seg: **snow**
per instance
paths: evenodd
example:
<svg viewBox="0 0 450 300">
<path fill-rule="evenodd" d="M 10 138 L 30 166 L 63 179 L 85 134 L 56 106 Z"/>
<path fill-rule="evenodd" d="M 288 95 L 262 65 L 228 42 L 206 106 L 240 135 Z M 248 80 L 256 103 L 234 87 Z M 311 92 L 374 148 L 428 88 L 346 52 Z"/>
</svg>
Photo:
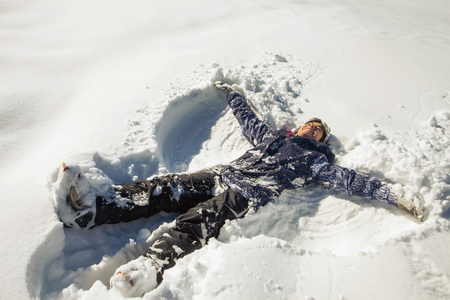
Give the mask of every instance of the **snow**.
<svg viewBox="0 0 450 300">
<path fill-rule="evenodd" d="M 450 85 L 450 5 L 447 0 L 303 1 L 142 1 L 5 1 L 0 4 L 0 167 L 1 194 L 0 231 L 1 299 L 121 299 L 109 289 L 109 279 L 119 266 L 139 256 L 172 226 L 177 214 L 161 214 L 127 224 L 107 225 L 88 230 L 62 228 L 50 199 L 50 189 L 62 162 L 79 165 L 93 185 L 100 186 L 109 179 L 118 184 L 170 172 L 194 171 L 231 161 L 250 147 L 225 102 L 212 88 L 213 81 L 225 79 L 243 91 L 258 114 L 273 128 L 294 127 L 313 116 L 325 118 L 332 130 L 331 144 L 339 164 L 392 183 L 401 183 L 407 190 L 422 195 L 428 218 L 422 224 L 394 207 L 313 187 L 286 192 L 262 209 L 224 226 L 218 239 L 179 261 L 166 272 L 163 283 L 142 298 L 146 299 L 450 299 L 450 261 L 447 253 L 450 246 Z"/>
</svg>

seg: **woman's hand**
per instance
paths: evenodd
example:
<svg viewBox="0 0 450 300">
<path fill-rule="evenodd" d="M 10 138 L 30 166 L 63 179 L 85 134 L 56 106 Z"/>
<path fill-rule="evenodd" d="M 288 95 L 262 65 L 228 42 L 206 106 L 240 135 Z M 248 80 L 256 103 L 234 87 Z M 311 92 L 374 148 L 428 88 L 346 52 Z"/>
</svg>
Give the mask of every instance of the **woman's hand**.
<svg viewBox="0 0 450 300">
<path fill-rule="evenodd" d="M 220 91 L 225 92 L 227 95 L 236 90 L 229 84 L 221 81 L 217 81 L 214 83 L 214 87 Z"/>
</svg>

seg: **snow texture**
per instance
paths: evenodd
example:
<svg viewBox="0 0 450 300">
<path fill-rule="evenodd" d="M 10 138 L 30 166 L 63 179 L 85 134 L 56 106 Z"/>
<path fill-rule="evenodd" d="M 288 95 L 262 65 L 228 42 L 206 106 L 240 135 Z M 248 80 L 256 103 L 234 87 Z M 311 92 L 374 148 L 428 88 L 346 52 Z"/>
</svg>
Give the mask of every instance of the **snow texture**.
<svg viewBox="0 0 450 300">
<path fill-rule="evenodd" d="M 0 173 L 2 209 L 0 213 L 2 284 L 0 299 L 122 299 L 109 283 L 117 268 L 139 257 L 163 234 L 173 227 L 177 214 L 164 213 L 130 223 L 96 227 L 92 229 L 64 228 L 56 215 L 65 191 L 54 189 L 62 162 L 79 166 L 85 177 L 81 183 L 85 201 L 79 204 L 90 206 L 92 189 L 104 193 L 111 185 L 136 181 L 171 172 L 191 172 L 232 161 L 250 148 L 224 99 L 213 87 L 215 80 L 224 80 L 242 91 L 260 118 L 273 128 L 296 128 L 311 117 L 322 117 L 332 128 L 331 146 L 337 157 L 336 163 L 393 184 L 401 184 L 407 193 L 420 195 L 426 212 L 423 224 L 395 207 L 314 187 L 284 192 L 279 198 L 241 219 L 226 223 L 218 237 L 165 272 L 163 283 L 142 297 L 146 299 L 450 299 L 450 291 L 450 151 L 450 3 L 444 0 L 383 1 L 203 1 L 96 1 L 56 2 L 47 0 L 21 1 L 5 0 L 0 5 Z"/>
<path fill-rule="evenodd" d="M 140 297 L 147 291 L 153 290 L 157 285 L 156 270 L 152 263 L 151 259 L 141 256 L 136 259 L 129 262 L 123 265 L 116 270 L 110 281 L 111 290 L 112 290 L 122 296 L 127 297 Z"/>
</svg>

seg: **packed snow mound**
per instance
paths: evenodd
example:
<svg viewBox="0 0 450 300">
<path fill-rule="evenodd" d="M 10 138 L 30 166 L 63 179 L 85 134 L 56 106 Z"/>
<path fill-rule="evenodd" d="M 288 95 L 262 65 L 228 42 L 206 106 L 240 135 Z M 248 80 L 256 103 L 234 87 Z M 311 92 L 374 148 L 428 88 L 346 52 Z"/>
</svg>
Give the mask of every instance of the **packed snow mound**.
<svg viewBox="0 0 450 300">
<path fill-rule="evenodd" d="M 393 183 L 400 183 L 422 195 L 427 212 L 427 221 L 421 224 L 394 206 L 340 194 L 312 186 L 302 190 L 288 191 L 255 213 L 249 213 L 245 218 L 226 223 L 217 240 L 212 239 L 207 246 L 182 259 L 165 273 L 163 283 L 154 290 L 144 295 L 144 299 L 170 298 L 175 299 L 224 299 L 261 298 L 270 299 L 308 297 L 326 298 L 332 295 L 359 295 L 353 282 L 370 281 L 367 293 L 382 297 L 436 299 L 450 297 L 447 282 L 449 266 L 439 264 L 439 257 L 444 257 L 448 241 L 450 197 L 449 147 L 450 113 L 444 110 L 436 113 L 431 121 L 418 128 L 402 132 L 383 131 L 377 127 L 362 129 L 353 140 L 343 143 L 333 135 L 330 143 L 337 156 L 336 163 Z M 86 153 L 71 158 L 66 162 L 79 165 L 92 186 L 137 181 L 170 172 L 189 172 L 231 162 L 251 146 L 242 136 L 239 126 L 222 96 L 213 89 L 213 82 L 220 80 L 233 84 L 241 90 L 258 115 L 273 128 L 296 127 L 311 117 L 322 103 L 307 98 L 304 93 L 310 83 L 321 74 L 320 67 L 290 55 L 267 53 L 245 65 L 230 66 L 223 62 L 199 67 L 191 76 L 172 83 L 165 92 L 148 101 L 129 121 L 125 141 L 102 153 Z M 172 227 L 177 214 L 161 213 L 152 217 L 125 224 L 105 225 L 90 230 L 58 229 L 48 233 L 53 243 L 38 248 L 28 266 L 30 295 L 44 299 L 121 298 L 109 289 L 109 281 L 118 267 L 139 257 L 162 234 Z M 392 283 L 418 286 L 415 291 L 398 288 L 383 289 Z M 50 178 L 50 185 L 57 180 L 56 171 Z M 332 112 L 321 109 L 323 119 Z M 346 278 L 338 278 L 335 274 L 348 274 Z"/>
<path fill-rule="evenodd" d="M 450 205 L 450 160 L 450 138 L 448 134 L 450 127 L 450 110 L 442 110 L 430 118 L 430 120 L 422 124 L 419 129 L 399 132 L 383 131 L 377 128 L 375 123 L 374 128 L 361 130 L 357 136 L 346 145 L 346 153 L 339 162 L 346 166 L 359 170 L 372 176 L 376 176 L 390 182 L 402 184 L 406 189 L 422 195 L 427 213 L 427 219 L 435 216 L 444 215 L 448 217 Z"/>
</svg>

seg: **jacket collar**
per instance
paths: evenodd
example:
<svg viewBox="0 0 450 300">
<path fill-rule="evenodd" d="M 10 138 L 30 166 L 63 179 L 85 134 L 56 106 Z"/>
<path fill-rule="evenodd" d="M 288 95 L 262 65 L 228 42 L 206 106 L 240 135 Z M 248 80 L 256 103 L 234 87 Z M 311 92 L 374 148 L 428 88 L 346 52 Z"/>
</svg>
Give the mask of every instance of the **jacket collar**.
<svg viewBox="0 0 450 300">
<path fill-rule="evenodd" d="M 335 156 L 332 152 L 330 148 L 324 143 L 319 142 L 309 138 L 296 136 L 292 139 L 297 139 L 301 141 L 301 144 L 303 148 L 310 150 L 314 150 L 321 153 L 325 155 L 329 163 L 333 163 Z"/>
<path fill-rule="evenodd" d="M 309 138 L 296 136 L 289 133 L 293 133 L 289 130 L 280 130 L 274 133 L 275 136 L 284 136 L 284 138 L 291 138 L 295 140 L 301 146 L 306 149 L 316 151 L 321 153 L 325 155 L 329 163 L 333 163 L 335 156 L 332 152 L 330 148 L 324 143 L 319 142 Z"/>
</svg>

